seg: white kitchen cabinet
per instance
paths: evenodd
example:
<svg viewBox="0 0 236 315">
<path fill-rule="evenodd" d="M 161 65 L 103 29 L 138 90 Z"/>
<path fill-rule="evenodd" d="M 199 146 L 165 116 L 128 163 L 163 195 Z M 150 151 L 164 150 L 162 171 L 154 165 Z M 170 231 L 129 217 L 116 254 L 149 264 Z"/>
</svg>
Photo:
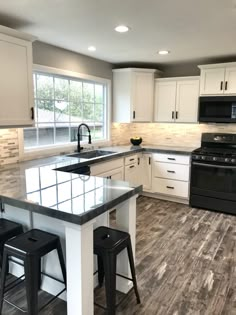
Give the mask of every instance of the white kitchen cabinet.
<svg viewBox="0 0 236 315">
<path fill-rule="evenodd" d="M 124 167 L 123 158 L 117 158 L 119 159 L 109 160 L 111 161 L 97 163 L 90 166 L 91 175 L 94 176 L 99 176 L 103 174 L 105 175 L 100 177 L 107 177 L 112 175 L 109 174 L 115 170 L 120 169 Z M 107 173 L 107 176 L 106 175 Z M 123 180 L 123 177 L 122 178 Z"/>
<path fill-rule="evenodd" d="M 223 95 L 236 94 L 236 63 L 226 63 L 222 64 L 218 64 L 206 65 L 198 66 L 201 70 L 200 83 L 200 95 Z"/>
<path fill-rule="evenodd" d="M 0 106 L 1 113 L 0 118 L 0 127 L 5 128 L 15 126 L 32 126 L 34 122 L 33 103 L 33 85 L 32 62 L 32 43 L 33 37 L 2 26 L 0 26 Z"/>
<path fill-rule="evenodd" d="M 133 163 L 133 164 L 125 166 L 125 181 L 135 184 L 137 183 L 138 179 L 138 167 L 137 163 Z"/>
<path fill-rule="evenodd" d="M 152 192 L 157 194 L 169 196 L 186 200 L 190 199 L 189 198 L 189 192 L 190 170 L 190 165 L 189 167 L 190 160 L 190 156 L 186 155 L 174 154 L 168 154 L 156 153 L 153 154 L 152 175 Z"/>
<path fill-rule="evenodd" d="M 154 75 L 158 70 L 150 69 L 126 68 L 124 69 L 117 69 L 113 70 L 113 122 L 121 122 L 125 123 L 134 122 L 151 122 L 153 119 L 153 112 L 154 90 Z"/>
<path fill-rule="evenodd" d="M 101 177 L 102 177 L 114 180 L 123 180 L 124 178 L 124 168 L 122 167 L 115 169 L 102 173 L 101 173 L 96 176 Z"/>
<path fill-rule="evenodd" d="M 198 110 L 199 83 L 199 77 L 188 77 L 182 78 L 155 79 L 155 121 L 160 122 L 178 122 L 182 123 L 187 122 L 197 122 Z"/>
<path fill-rule="evenodd" d="M 138 183 L 142 185 L 143 185 L 143 191 L 151 192 L 152 188 L 152 154 L 145 153 L 141 153 L 138 158 Z"/>
</svg>

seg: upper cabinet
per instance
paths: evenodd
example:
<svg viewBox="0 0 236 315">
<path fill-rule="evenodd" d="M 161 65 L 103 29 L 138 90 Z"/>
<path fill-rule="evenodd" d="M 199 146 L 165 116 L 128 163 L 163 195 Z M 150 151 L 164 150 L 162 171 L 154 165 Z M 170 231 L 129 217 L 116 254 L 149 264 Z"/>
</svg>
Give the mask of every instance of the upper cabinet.
<svg viewBox="0 0 236 315">
<path fill-rule="evenodd" d="M 113 121 L 126 123 L 133 122 L 151 122 L 153 119 L 153 112 L 154 90 L 154 74 L 159 71 L 152 69 L 147 69 L 128 68 L 124 69 L 117 69 L 113 70 Z"/>
<path fill-rule="evenodd" d="M 200 85 L 200 95 L 221 95 L 236 94 L 236 63 L 227 63 L 223 64 L 215 64 L 198 66 L 201 70 Z"/>
<path fill-rule="evenodd" d="M 157 122 L 178 122 L 182 123 L 189 122 L 197 122 L 198 110 L 199 84 L 199 77 L 186 77 L 182 78 L 173 78 L 155 79 L 155 101 L 154 120 Z"/>
<path fill-rule="evenodd" d="M 33 101 L 32 53 L 32 41 L 34 38 L 30 36 L 8 28 L 6 27 L 0 26 L 0 104 L 0 128 L 24 126 L 32 126 L 34 122 Z"/>
</svg>

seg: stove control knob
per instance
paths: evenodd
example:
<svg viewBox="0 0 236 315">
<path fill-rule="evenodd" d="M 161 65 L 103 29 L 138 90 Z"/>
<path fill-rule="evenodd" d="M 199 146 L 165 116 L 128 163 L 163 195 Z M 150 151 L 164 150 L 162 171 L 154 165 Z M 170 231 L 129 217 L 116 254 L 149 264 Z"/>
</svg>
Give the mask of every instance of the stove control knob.
<svg viewBox="0 0 236 315">
<path fill-rule="evenodd" d="M 213 157 L 213 161 L 217 161 L 217 157 Z"/>
<path fill-rule="evenodd" d="M 227 158 L 225 158 L 225 162 L 229 162 L 229 159 Z"/>
</svg>

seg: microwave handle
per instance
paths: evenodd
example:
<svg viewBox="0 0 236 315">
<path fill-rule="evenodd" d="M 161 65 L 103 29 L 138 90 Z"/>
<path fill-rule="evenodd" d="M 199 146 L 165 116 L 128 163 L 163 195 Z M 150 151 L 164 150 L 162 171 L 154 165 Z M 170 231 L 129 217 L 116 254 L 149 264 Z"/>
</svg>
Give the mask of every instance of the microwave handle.
<svg viewBox="0 0 236 315">
<path fill-rule="evenodd" d="M 214 168 L 231 169 L 236 169 L 236 166 L 232 166 L 222 165 L 211 164 L 201 163 L 194 162 L 191 164 L 196 165 L 207 167 Z"/>
</svg>

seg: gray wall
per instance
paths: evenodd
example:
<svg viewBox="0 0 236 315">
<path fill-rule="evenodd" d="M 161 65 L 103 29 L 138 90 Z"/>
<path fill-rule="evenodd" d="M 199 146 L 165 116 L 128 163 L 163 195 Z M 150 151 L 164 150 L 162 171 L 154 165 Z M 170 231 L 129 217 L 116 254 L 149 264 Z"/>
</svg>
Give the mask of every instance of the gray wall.
<svg viewBox="0 0 236 315">
<path fill-rule="evenodd" d="M 80 73 L 87 74 L 108 79 L 112 79 L 112 66 L 110 63 L 106 62 L 80 54 L 51 45 L 41 42 L 37 41 L 33 43 L 33 62 L 36 64 L 72 71 Z"/>
</svg>

